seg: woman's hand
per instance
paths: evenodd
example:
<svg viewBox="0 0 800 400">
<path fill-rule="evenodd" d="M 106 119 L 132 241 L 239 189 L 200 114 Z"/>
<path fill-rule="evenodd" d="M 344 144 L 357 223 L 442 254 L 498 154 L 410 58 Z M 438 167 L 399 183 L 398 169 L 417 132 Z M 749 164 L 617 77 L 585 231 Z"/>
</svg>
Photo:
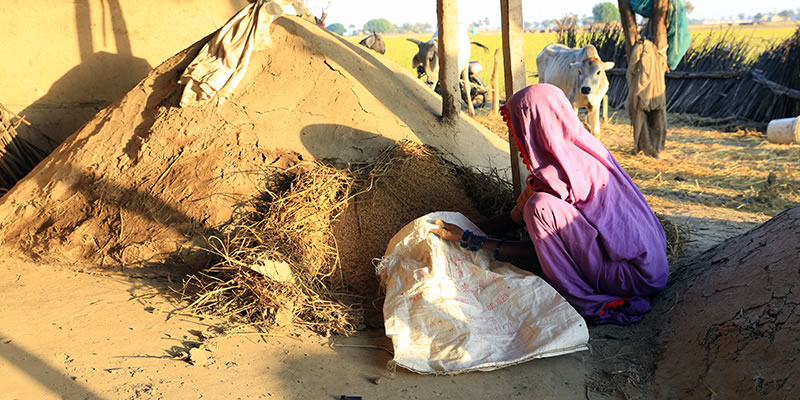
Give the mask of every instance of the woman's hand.
<svg viewBox="0 0 800 400">
<path fill-rule="evenodd" d="M 456 225 L 447 223 L 439 219 L 438 219 L 433 222 L 441 228 L 433 228 L 430 232 L 435 234 L 441 238 L 445 240 L 452 241 L 461 241 L 464 231 L 464 230 Z"/>
</svg>

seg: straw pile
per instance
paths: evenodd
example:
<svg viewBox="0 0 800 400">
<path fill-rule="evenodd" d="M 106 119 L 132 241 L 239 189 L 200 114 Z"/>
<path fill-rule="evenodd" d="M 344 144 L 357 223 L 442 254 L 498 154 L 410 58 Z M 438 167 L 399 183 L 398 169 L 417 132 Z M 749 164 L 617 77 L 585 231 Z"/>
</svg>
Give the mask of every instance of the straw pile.
<svg viewBox="0 0 800 400">
<path fill-rule="evenodd" d="M 395 147 L 388 150 L 373 164 L 362 167 L 373 172 L 370 189 L 348 203 L 347 208 L 337 220 L 334 231 L 339 247 L 344 279 L 347 286 L 356 292 L 373 299 L 380 295 L 380 286 L 374 272 L 373 259 L 384 256 L 387 243 L 395 233 L 412 220 L 434 211 L 458 211 L 472 220 L 480 220 L 482 216 L 493 215 L 493 206 L 514 200 L 503 187 L 508 183 L 500 181 L 486 182 L 481 174 L 449 163 L 434 149 L 402 141 Z M 484 185 L 493 193 L 481 197 L 477 188 Z"/>
<path fill-rule="evenodd" d="M 351 164 L 342 169 L 319 162 L 305 162 L 286 168 L 266 171 L 266 182 L 263 194 L 246 205 L 226 235 L 209 237 L 209 249 L 218 258 L 213 266 L 185 280 L 183 294 L 193 299 L 190 309 L 200 314 L 222 314 L 264 329 L 279 325 L 299 325 L 323 334 L 347 334 L 363 326 L 364 312 L 377 312 L 380 292 L 372 260 L 383 255 L 387 241 L 403 226 L 420 215 L 439 210 L 459 211 L 473 219 L 510 208 L 513 200 L 508 183 L 498 179 L 497 173 L 480 173 L 448 163 L 435 150 L 407 142 L 401 142 L 386 151 L 374 162 Z"/>
<path fill-rule="evenodd" d="M 268 171 L 268 179 L 263 195 L 252 200 L 225 236 L 213 236 L 208 239 L 210 251 L 219 258 L 217 263 L 205 271 L 189 277 L 184 286 L 184 293 L 199 295 L 189 307 L 200 313 L 212 313 L 238 317 L 258 327 L 298 323 L 321 333 L 347 333 L 354 330 L 355 310 L 334 298 L 333 292 L 342 285 L 340 275 L 334 276 L 338 269 L 338 256 L 335 242 L 330 235 L 332 220 L 342 211 L 342 206 L 352 195 L 353 179 L 344 171 L 318 164 L 305 163 L 296 165 L 281 171 Z"/>
</svg>

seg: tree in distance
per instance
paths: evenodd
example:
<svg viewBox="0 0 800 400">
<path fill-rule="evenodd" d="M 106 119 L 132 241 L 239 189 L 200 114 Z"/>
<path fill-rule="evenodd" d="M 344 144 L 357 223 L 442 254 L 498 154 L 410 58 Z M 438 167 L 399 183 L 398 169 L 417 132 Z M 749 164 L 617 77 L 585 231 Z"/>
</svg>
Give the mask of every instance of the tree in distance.
<svg viewBox="0 0 800 400">
<path fill-rule="evenodd" d="M 610 2 L 603 2 L 595 5 L 592 9 L 593 19 L 595 23 L 608 23 L 619 20 L 620 16 L 618 8 L 614 4 Z"/>
<path fill-rule="evenodd" d="M 392 32 L 396 31 L 396 27 L 392 23 L 385 19 L 381 18 L 382 19 L 373 19 L 368 21 L 364 26 L 364 30 L 369 32 L 384 33 Z"/>
<path fill-rule="evenodd" d="M 328 30 L 336 33 L 340 35 L 344 34 L 346 30 L 346 28 L 343 24 L 339 23 L 332 23 L 334 24 L 327 25 L 326 28 Z"/>
</svg>

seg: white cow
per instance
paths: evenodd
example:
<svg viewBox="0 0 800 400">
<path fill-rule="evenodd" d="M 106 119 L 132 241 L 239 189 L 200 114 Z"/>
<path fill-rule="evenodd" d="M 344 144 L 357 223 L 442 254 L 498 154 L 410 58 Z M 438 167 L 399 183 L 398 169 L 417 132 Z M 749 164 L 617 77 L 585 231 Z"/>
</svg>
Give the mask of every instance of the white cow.
<svg viewBox="0 0 800 400">
<path fill-rule="evenodd" d="M 608 91 L 609 84 L 605 71 L 613 67 L 615 62 L 602 62 L 594 45 L 588 45 L 576 50 L 560 44 L 551 43 L 540 52 L 536 60 L 538 71 L 539 82 L 552 84 L 560 88 L 568 98 L 576 112 L 580 108 L 586 108 L 589 129 L 593 135 L 597 136 L 600 132 L 599 114 L 601 101 Z"/>
</svg>

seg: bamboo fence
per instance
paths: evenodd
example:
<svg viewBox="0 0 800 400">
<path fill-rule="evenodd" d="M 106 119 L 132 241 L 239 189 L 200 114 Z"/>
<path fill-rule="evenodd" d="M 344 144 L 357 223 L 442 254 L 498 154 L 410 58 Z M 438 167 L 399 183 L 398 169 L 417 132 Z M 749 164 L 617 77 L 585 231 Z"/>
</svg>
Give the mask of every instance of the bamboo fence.
<svg viewBox="0 0 800 400">
<path fill-rule="evenodd" d="M 730 30 L 718 35 L 710 35 L 698 42 L 693 44 L 676 69 L 666 74 L 666 99 L 668 112 L 692 114 L 724 120 L 746 120 L 761 122 L 800 115 L 800 31 L 799 27 L 791 37 L 781 42 L 769 44 L 765 50 L 753 58 L 757 44 L 737 36 Z M 624 34 L 620 26 L 607 26 L 578 33 L 573 25 L 559 33 L 558 42 L 571 47 L 581 47 L 593 43 L 603 61 L 614 61 L 616 67 L 607 71 L 610 85 L 608 93 L 610 107 L 623 108 L 629 91 L 625 75 L 627 64 L 624 46 Z"/>
</svg>

